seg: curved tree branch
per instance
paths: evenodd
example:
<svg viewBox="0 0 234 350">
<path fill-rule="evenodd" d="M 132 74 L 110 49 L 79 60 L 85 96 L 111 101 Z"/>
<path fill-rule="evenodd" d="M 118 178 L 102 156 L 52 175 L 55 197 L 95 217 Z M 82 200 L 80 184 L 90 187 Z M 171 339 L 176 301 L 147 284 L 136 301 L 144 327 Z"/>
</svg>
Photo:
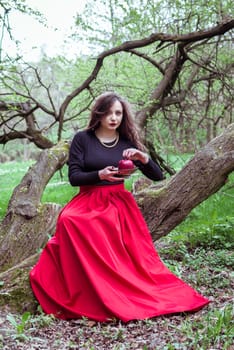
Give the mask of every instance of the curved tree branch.
<svg viewBox="0 0 234 350">
<path fill-rule="evenodd" d="M 187 34 L 178 34 L 174 35 L 162 33 L 156 33 L 152 34 L 148 37 L 138 40 L 129 41 L 125 42 L 118 46 L 105 51 L 100 54 L 97 58 L 95 66 L 93 70 L 87 79 L 76 89 L 68 95 L 62 104 L 60 108 L 58 117 L 59 121 L 58 135 L 58 139 L 61 139 L 62 128 L 63 126 L 64 115 L 67 108 L 72 99 L 82 92 L 84 90 L 88 88 L 92 81 L 96 79 L 99 72 L 103 64 L 104 59 L 107 57 L 124 51 L 127 52 L 134 49 L 148 46 L 157 41 L 164 42 L 170 42 L 184 44 L 181 47 L 189 43 L 202 40 L 216 36 L 221 35 L 234 28 L 234 19 L 228 19 L 224 21 L 216 26 L 207 30 L 194 32 Z M 176 68 L 174 64 L 175 58 L 174 57 L 162 80 L 159 87 L 155 91 L 152 95 L 152 101 L 157 100 L 157 96 L 161 96 L 164 90 L 168 88 L 168 81 L 166 82 L 168 79 L 168 75 L 170 71 Z M 154 114 L 154 106 L 152 105 L 145 110 L 139 115 L 140 123 L 138 124 L 144 123 L 146 116 Z"/>
<path fill-rule="evenodd" d="M 38 107 L 37 106 L 31 107 L 30 101 L 23 103 L 8 103 L 0 101 L 0 110 L 5 111 L 9 111 L 10 115 L 7 120 L 3 118 L 3 121 L 0 126 L 4 126 L 2 135 L 0 133 L 0 144 L 6 144 L 8 141 L 16 139 L 27 139 L 35 144 L 38 148 L 43 149 L 51 148 L 54 144 L 47 138 L 43 134 L 43 130 L 38 130 L 36 120 L 33 113 Z M 10 123 L 13 119 L 19 117 L 23 120 L 24 119 L 26 126 L 26 130 L 16 130 L 15 125 L 11 127 Z M 14 112 L 18 112 L 15 114 Z"/>
</svg>

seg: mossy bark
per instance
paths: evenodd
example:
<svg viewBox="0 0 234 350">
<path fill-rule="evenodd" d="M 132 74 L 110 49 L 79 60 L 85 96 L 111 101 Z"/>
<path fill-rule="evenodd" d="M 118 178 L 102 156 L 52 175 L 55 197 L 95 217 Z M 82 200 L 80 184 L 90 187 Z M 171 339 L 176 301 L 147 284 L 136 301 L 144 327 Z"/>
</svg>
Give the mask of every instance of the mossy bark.
<svg viewBox="0 0 234 350">
<path fill-rule="evenodd" d="M 30 286 L 29 277 L 29 272 L 31 268 L 36 262 L 38 260 L 39 254 L 34 254 L 19 264 L 8 270 L 4 272 L 0 273 L 0 307 L 6 306 L 13 311 L 22 313 L 26 311 L 29 311 L 33 313 L 36 311 L 38 304 L 33 294 L 32 290 Z"/>
<path fill-rule="evenodd" d="M 30 219 L 15 213 L 10 214 L 1 226 L 1 234 L 2 238 L 0 244 L 0 271 L 4 271 L 9 268 L 17 264 L 37 251 L 44 246 L 50 236 L 54 233 L 57 217 L 61 208 L 58 204 L 46 203 L 38 205 L 38 214 Z"/>
<path fill-rule="evenodd" d="M 21 182 L 14 190 L 8 206 L 6 215 L 0 225 L 0 271 L 3 271 L 19 263 L 26 258 L 33 254 L 44 245 L 49 235 L 53 233 L 60 206 L 53 204 L 41 204 L 41 197 L 48 182 L 55 172 L 61 168 L 67 162 L 69 146 L 67 142 L 60 142 L 54 147 L 42 152 L 38 161 L 31 167 L 23 178 Z"/>
</svg>

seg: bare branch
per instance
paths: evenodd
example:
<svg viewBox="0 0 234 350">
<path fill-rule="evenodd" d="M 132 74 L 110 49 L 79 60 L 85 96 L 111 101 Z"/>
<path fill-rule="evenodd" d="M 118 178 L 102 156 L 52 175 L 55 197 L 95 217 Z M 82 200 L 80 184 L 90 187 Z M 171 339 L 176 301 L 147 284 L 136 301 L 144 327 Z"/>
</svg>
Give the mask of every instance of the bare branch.
<svg viewBox="0 0 234 350">
<path fill-rule="evenodd" d="M 161 65 L 153 59 L 147 55 L 143 53 L 133 49 L 131 49 L 127 51 L 130 52 L 135 55 L 140 57 L 149 62 L 159 70 L 164 76 L 165 72 Z"/>
<path fill-rule="evenodd" d="M 148 37 L 142 39 L 125 42 L 118 46 L 105 51 L 98 56 L 93 70 L 87 79 L 76 89 L 68 95 L 62 104 L 59 111 L 59 118 L 58 139 L 61 139 L 64 114 L 71 100 L 83 91 L 88 88 L 92 81 L 95 80 L 103 64 L 104 59 L 109 56 L 123 51 L 128 52 L 134 49 L 148 46 L 157 41 L 179 43 L 180 48 L 185 46 L 187 44 L 216 36 L 221 35 L 234 28 L 234 19 L 228 19 L 216 26 L 207 30 L 194 32 L 187 34 L 178 34 L 174 35 L 162 33 L 156 33 L 152 34 Z M 173 74 L 172 70 L 178 70 L 179 65 L 183 65 L 184 57 L 180 57 L 181 53 L 181 48 L 177 53 L 177 58 L 175 55 L 172 59 L 170 66 L 167 70 L 158 88 L 154 92 L 151 97 L 151 101 L 157 100 L 158 98 L 168 90 L 169 86 L 174 84 L 171 80 L 169 83 L 169 75 L 171 79 L 176 78 L 176 74 Z M 139 124 L 143 125 L 147 115 L 152 115 L 155 111 L 153 103 L 151 106 L 141 112 L 138 116 Z"/>
<path fill-rule="evenodd" d="M 0 109 L 5 111 L 9 111 L 9 113 L 16 111 L 19 111 L 15 114 L 11 115 L 7 120 L 3 120 L 0 126 L 4 126 L 3 133 L 0 137 L 0 144 L 5 144 L 10 141 L 16 139 L 21 138 L 25 138 L 32 142 L 36 144 L 39 148 L 44 149 L 52 147 L 54 144 L 47 138 L 42 135 L 43 130 L 38 130 L 36 120 L 34 116 L 33 111 L 37 108 L 31 108 L 30 102 L 22 103 L 12 103 L 12 104 L 0 101 Z M 16 126 L 23 120 L 24 120 L 26 124 L 26 130 L 16 130 Z M 9 122 L 16 118 L 17 116 L 17 122 L 13 125 L 9 125 Z"/>
</svg>

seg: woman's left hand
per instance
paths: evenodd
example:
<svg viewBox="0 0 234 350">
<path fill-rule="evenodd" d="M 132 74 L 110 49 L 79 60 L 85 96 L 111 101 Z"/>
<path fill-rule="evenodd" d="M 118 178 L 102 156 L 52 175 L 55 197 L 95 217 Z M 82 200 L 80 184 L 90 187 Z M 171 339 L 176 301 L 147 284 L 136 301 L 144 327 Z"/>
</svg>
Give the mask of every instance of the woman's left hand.
<svg viewBox="0 0 234 350">
<path fill-rule="evenodd" d="M 148 163 L 149 159 L 149 156 L 145 153 L 137 149 L 133 148 L 129 148 L 123 151 L 123 158 L 129 159 L 132 160 L 138 160 L 142 162 L 144 164 Z"/>
</svg>

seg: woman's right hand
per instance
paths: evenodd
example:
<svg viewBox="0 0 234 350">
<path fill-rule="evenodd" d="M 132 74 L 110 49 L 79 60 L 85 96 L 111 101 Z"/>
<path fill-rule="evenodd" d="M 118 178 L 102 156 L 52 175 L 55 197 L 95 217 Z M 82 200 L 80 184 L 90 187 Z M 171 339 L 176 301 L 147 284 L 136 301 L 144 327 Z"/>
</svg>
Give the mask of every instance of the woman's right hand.
<svg viewBox="0 0 234 350">
<path fill-rule="evenodd" d="M 113 166 L 108 166 L 106 167 L 98 172 L 98 173 L 100 180 L 104 180 L 112 182 L 124 180 L 124 178 L 114 176 L 117 175 L 119 173 L 118 170 L 118 168 L 116 168 Z"/>
</svg>

